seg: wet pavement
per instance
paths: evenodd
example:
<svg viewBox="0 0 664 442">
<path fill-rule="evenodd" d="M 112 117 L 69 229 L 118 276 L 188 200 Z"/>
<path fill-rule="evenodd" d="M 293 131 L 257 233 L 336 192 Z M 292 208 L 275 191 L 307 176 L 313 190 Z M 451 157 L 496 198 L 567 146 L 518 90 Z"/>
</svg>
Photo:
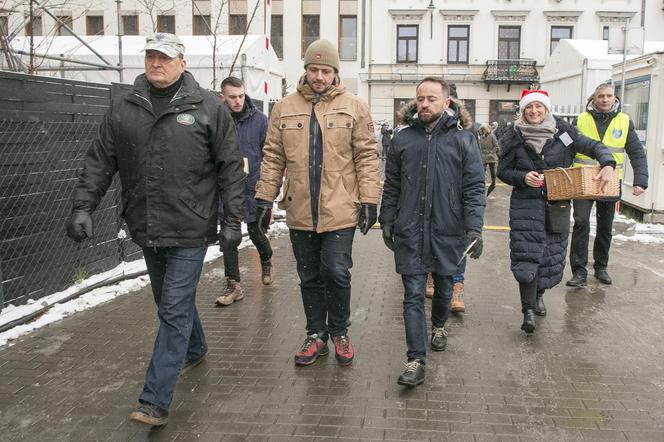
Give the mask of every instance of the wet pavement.
<svg viewBox="0 0 664 442">
<path fill-rule="evenodd" d="M 275 283 L 268 288 L 259 284 L 259 257 L 253 248 L 240 252 L 245 299 L 225 308 L 214 308 L 214 300 L 223 288 L 223 260 L 206 264 L 199 288 L 198 303 L 210 349 L 206 362 L 184 375 L 178 384 L 168 425 L 156 430 L 126 420 L 140 393 L 158 322 L 149 287 L 72 316 L 20 339 L 15 345 L 0 350 L 0 429 L 3 440 L 40 440 L 316 441 L 331 440 L 531 441 L 592 440 L 664 441 L 664 303 L 661 296 L 664 283 L 664 250 L 658 245 L 615 241 L 609 269 L 615 284 L 605 287 L 590 277 L 587 289 L 568 289 L 562 284 L 545 294 L 548 313 L 532 337 L 519 330 L 521 319 L 517 285 L 509 271 L 507 217 L 509 187 L 499 186 L 489 202 L 486 219 L 484 256 L 470 264 L 466 275 L 466 314 L 451 316 L 447 351 L 428 355 L 426 384 L 411 390 L 395 384 L 405 358 L 401 283 L 377 228 L 364 237 L 358 233 L 354 245 L 352 339 L 357 355 L 352 367 L 338 367 L 332 354 L 310 367 L 294 367 L 293 354 L 304 339 L 304 321 L 295 266 L 287 234 L 275 239 Z"/>
</svg>

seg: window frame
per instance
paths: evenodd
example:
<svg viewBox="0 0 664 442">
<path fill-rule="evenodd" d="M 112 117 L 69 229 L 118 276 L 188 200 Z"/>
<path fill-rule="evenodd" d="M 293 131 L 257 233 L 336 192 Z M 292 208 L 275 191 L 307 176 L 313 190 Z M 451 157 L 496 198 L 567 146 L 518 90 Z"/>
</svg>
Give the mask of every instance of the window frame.
<svg viewBox="0 0 664 442">
<path fill-rule="evenodd" d="M 248 22 L 246 14 L 229 14 L 228 29 L 228 35 L 244 35 L 247 31 Z M 232 30 L 238 30 L 238 23 L 233 23 L 234 20 L 238 20 L 243 21 L 243 29 L 238 33 L 233 33 Z"/>
<path fill-rule="evenodd" d="M 574 26 L 566 25 L 552 25 L 550 28 L 550 40 L 549 55 L 551 55 L 555 49 L 554 42 L 556 43 L 556 46 L 562 39 L 567 38 L 573 38 Z M 553 33 L 555 29 L 560 30 L 564 29 L 569 30 L 569 37 L 558 38 L 554 38 Z"/>
<path fill-rule="evenodd" d="M 314 41 L 320 39 L 320 14 L 302 14 L 301 23 L 301 56 L 304 60 L 304 55 L 308 46 Z M 305 19 L 310 17 L 316 17 L 318 20 L 318 34 L 315 39 L 305 45 L 305 38 L 311 38 L 311 36 L 305 36 L 304 29 L 305 31 Z"/>
<path fill-rule="evenodd" d="M 207 14 L 192 14 L 192 35 L 212 35 L 211 15 Z M 198 23 L 199 17 L 203 17 L 202 22 Z M 205 26 L 205 22 L 207 22 L 207 27 Z M 200 26 L 204 29 L 199 29 Z"/>
<path fill-rule="evenodd" d="M 419 25 L 415 24 L 396 24 L 396 63 L 403 64 L 409 64 L 418 63 L 419 53 Z M 403 28 L 415 28 L 415 37 L 400 37 L 399 31 Z M 406 41 L 406 60 L 400 60 L 399 58 L 400 53 L 399 46 L 400 41 Z M 408 58 L 409 48 L 408 42 L 415 40 L 415 55 L 414 59 Z"/>
<path fill-rule="evenodd" d="M 603 25 L 602 28 L 602 39 L 603 41 L 607 41 L 609 40 L 610 26 L 608 25 Z"/>
<path fill-rule="evenodd" d="M 55 21 L 55 27 L 56 25 L 55 34 L 57 36 L 72 36 L 73 34 L 66 30 L 61 22 L 65 24 L 71 29 L 73 29 L 73 15 L 58 15 Z"/>
<path fill-rule="evenodd" d="M 163 14 L 161 15 L 157 15 L 157 28 L 156 32 L 173 33 L 175 33 L 176 22 L 175 18 L 177 18 L 173 15 L 167 15 Z M 164 28 L 163 23 L 165 21 L 172 21 L 173 30 L 168 29 Z M 165 23 L 168 24 L 170 23 Z"/>
<path fill-rule="evenodd" d="M 469 58 L 470 36 L 470 25 L 448 25 L 447 30 L 447 64 L 469 64 Z M 453 28 L 466 28 L 466 34 L 465 38 L 457 37 L 450 37 L 450 30 Z M 466 42 L 465 58 L 467 59 L 464 61 L 459 61 L 459 42 L 464 41 Z M 453 41 L 456 45 L 457 60 L 451 60 L 450 55 L 450 45 Z"/>
<path fill-rule="evenodd" d="M 271 17 L 271 30 L 270 28 L 271 42 L 272 46 L 277 56 L 281 60 L 283 60 L 283 14 L 273 14 Z M 279 19 L 281 26 L 281 33 L 278 37 L 279 45 L 277 51 L 277 46 L 275 45 L 274 26 L 275 21 L 275 17 L 279 17 Z"/>
<path fill-rule="evenodd" d="M 121 15 L 121 23 L 122 35 L 140 35 L 140 18 L 138 14 L 124 14 L 126 15 Z M 135 33 L 128 34 L 126 28 L 125 19 L 127 18 L 131 18 L 135 19 L 136 29 L 136 33 L 134 34 Z"/>
<path fill-rule="evenodd" d="M 358 37 L 358 22 L 357 15 L 339 15 L 338 43 L 338 48 L 340 60 L 357 60 L 357 55 L 358 49 L 357 45 Z M 355 30 L 354 41 L 354 55 L 351 57 L 344 57 L 342 53 L 342 44 L 344 36 L 342 32 L 343 30 L 343 19 L 354 19 L 355 23 L 354 32 Z M 344 38 L 350 39 L 350 37 L 346 37 Z"/>
<path fill-rule="evenodd" d="M 497 59 L 502 60 L 503 58 L 500 57 L 500 45 L 501 41 L 508 42 L 508 48 L 507 53 L 508 57 L 504 59 L 509 60 L 516 60 L 520 59 L 521 49 L 520 44 L 521 46 L 522 27 L 519 25 L 501 25 L 498 29 L 498 50 Z M 501 38 L 500 34 L 502 29 L 518 29 L 519 34 L 518 38 L 509 37 L 505 38 Z M 509 57 L 511 50 L 512 46 L 509 42 L 515 42 L 518 44 L 517 49 L 517 58 Z"/>
<path fill-rule="evenodd" d="M 104 15 L 86 15 L 85 20 L 86 18 L 86 35 L 91 36 L 99 36 L 104 35 L 104 30 L 105 26 L 104 21 Z M 100 23 L 94 23 L 101 19 L 101 24 L 99 32 L 94 32 L 93 26 L 94 27 Z"/>
</svg>

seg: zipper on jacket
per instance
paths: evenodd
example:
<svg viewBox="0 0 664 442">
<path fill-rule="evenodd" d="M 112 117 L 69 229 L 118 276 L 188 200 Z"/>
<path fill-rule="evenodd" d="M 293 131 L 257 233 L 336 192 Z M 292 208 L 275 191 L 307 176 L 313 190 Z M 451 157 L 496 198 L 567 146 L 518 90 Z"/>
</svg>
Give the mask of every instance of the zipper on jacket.
<svg viewBox="0 0 664 442">
<path fill-rule="evenodd" d="M 317 226 L 319 209 L 318 205 L 320 194 L 320 184 L 321 174 L 316 170 L 318 159 L 316 155 L 317 151 L 317 145 L 319 126 L 315 112 L 315 105 L 320 101 L 320 95 L 316 93 L 316 96 L 312 102 L 312 107 L 309 139 L 310 153 L 309 164 L 310 170 L 309 174 L 310 182 L 310 199 L 313 231 L 317 231 Z"/>
</svg>

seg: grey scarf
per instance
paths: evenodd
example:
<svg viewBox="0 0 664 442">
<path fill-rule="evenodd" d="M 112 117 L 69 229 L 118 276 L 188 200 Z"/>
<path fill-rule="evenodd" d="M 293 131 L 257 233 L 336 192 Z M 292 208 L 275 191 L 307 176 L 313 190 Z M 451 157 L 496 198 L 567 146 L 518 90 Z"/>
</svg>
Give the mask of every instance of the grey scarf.
<svg viewBox="0 0 664 442">
<path fill-rule="evenodd" d="M 545 143 L 554 136 L 557 131 L 555 118 L 548 112 L 542 122 L 538 124 L 529 124 L 522 115 L 515 121 L 515 125 L 520 131 L 526 143 L 533 147 L 536 153 L 541 154 Z"/>
</svg>

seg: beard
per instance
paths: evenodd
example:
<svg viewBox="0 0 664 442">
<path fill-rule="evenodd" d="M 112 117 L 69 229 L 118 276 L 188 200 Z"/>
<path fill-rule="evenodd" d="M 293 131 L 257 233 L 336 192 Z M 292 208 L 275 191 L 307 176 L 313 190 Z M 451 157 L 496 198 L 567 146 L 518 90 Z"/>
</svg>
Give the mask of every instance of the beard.
<svg viewBox="0 0 664 442">
<path fill-rule="evenodd" d="M 442 112 L 436 113 L 420 114 L 418 111 L 418 117 L 420 121 L 426 124 L 428 124 L 438 120 L 442 115 Z"/>
</svg>

